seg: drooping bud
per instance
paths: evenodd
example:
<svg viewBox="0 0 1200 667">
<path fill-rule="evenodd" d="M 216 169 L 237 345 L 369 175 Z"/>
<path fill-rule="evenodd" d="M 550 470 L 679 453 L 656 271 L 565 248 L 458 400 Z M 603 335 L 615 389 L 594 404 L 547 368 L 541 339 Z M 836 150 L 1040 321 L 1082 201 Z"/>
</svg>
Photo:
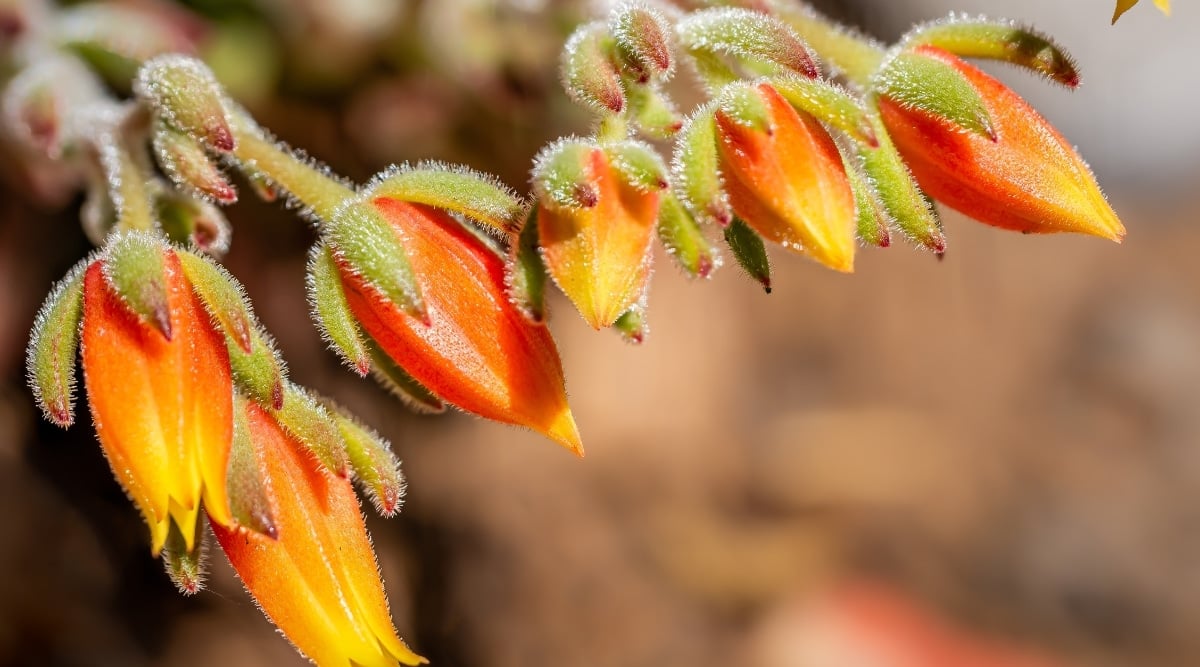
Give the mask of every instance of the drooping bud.
<svg viewBox="0 0 1200 667">
<path fill-rule="evenodd" d="M 350 465 L 344 442 L 335 422 L 325 407 L 301 387 L 288 382 L 284 387 L 283 408 L 271 412 L 278 424 L 315 456 L 318 461 L 331 473 L 340 477 L 348 477 L 350 470 Z"/>
<path fill-rule="evenodd" d="M 1126 231 L 1101 192 L 1089 168 L 1057 131 L 1019 96 L 998 81 L 946 51 L 924 45 L 913 52 L 915 56 L 934 60 L 957 71 L 976 91 L 987 107 L 997 138 L 993 141 L 973 133 L 961 133 L 952 121 L 906 106 L 883 94 L 878 100 L 882 121 L 922 188 L 936 199 L 986 224 L 1030 233 L 1079 232 L 1119 241 Z"/>
<path fill-rule="evenodd" d="M 739 218 L 735 218 L 724 230 L 724 237 L 739 266 L 744 270 L 749 277 L 760 283 L 768 294 L 772 291 L 769 260 L 763 240 L 752 228 Z"/>
<path fill-rule="evenodd" d="M 274 537 L 233 526 L 214 525 L 214 533 L 242 582 L 268 617 L 295 646 L 316 664 L 381 667 L 394 664 L 417 665 L 428 661 L 412 652 L 395 633 L 376 561 L 351 482 L 322 468 L 295 437 L 284 431 L 271 415 L 253 403 L 246 403 L 246 415 L 253 462 L 273 517 Z"/>
<path fill-rule="evenodd" d="M 545 315 L 545 289 L 547 270 L 538 245 L 538 215 L 539 207 L 535 204 L 531 208 L 516 241 L 510 245 L 506 266 L 506 282 L 510 299 L 533 322 L 543 322 Z"/>
<path fill-rule="evenodd" d="M 595 22 L 578 27 L 567 41 L 563 51 L 562 68 L 562 83 L 569 96 L 577 103 L 608 114 L 618 114 L 624 111 L 626 101 L 620 73 L 614 62 L 615 41 L 604 22 Z"/>
<path fill-rule="evenodd" d="M 962 57 L 991 59 L 1018 65 L 1070 88 L 1078 87 L 1080 75 L 1072 58 L 1047 35 L 1009 21 L 996 21 L 981 17 L 964 17 L 953 15 L 946 19 L 919 25 L 901 40 L 909 48 L 925 45 L 936 47 Z"/>
<path fill-rule="evenodd" d="M 665 170 L 650 147 L 631 142 L 605 147 L 593 146 L 581 152 L 579 145 L 559 142 L 538 156 L 532 179 L 542 207 L 538 219 L 539 246 L 549 273 L 590 325 L 597 329 L 609 326 L 636 301 L 643 290 L 650 271 L 651 248 L 659 204 L 659 189 L 666 187 Z M 595 192 L 595 201 L 589 206 L 563 206 L 543 185 L 556 179 L 551 174 L 556 171 L 577 174 L 580 182 L 569 190 L 577 191 L 585 188 Z M 565 166 L 564 161 L 578 162 Z"/>
<path fill-rule="evenodd" d="M 694 12 L 677 24 L 677 32 L 681 44 L 696 61 L 702 75 L 712 74 L 709 84 L 713 90 L 730 81 L 729 71 L 723 71 L 716 57 L 726 56 L 760 65 L 766 65 L 782 72 L 792 72 L 811 78 L 819 77 L 820 72 L 812 53 L 792 29 L 779 20 L 763 13 L 739 8 L 717 8 Z"/>
<path fill-rule="evenodd" d="M 955 68 L 944 62 L 915 53 L 900 52 L 888 61 L 875 79 L 875 90 L 892 103 L 908 110 L 943 119 L 967 131 L 976 133 L 994 141 L 996 136 L 990 114 L 978 90 Z"/>
<path fill-rule="evenodd" d="M 92 260 L 88 259 L 76 265 L 64 279 L 55 285 L 37 315 L 27 350 L 26 359 L 29 381 L 37 403 L 48 420 L 65 428 L 73 424 L 74 418 L 75 363 L 79 340 L 79 331 L 83 308 L 83 277 L 85 269 Z"/>
<path fill-rule="evenodd" d="M 205 148 L 190 135 L 156 119 L 152 132 L 153 147 L 158 164 L 175 185 L 191 195 L 210 198 L 222 204 L 231 204 L 237 201 L 237 191 L 207 154 Z"/>
<path fill-rule="evenodd" d="M 167 124 L 187 134 L 214 150 L 224 152 L 232 151 L 236 145 L 231 127 L 227 101 L 223 90 L 208 67 L 194 58 L 172 54 L 152 58 L 141 67 L 134 85 L 135 94 L 150 105 Z"/>
<path fill-rule="evenodd" d="M 520 226 L 524 210 L 523 202 L 493 177 L 468 168 L 437 163 L 425 162 L 413 167 L 403 166 L 386 171 L 375 177 L 370 186 L 377 195 L 440 208 L 481 223 L 486 228 L 506 233 L 515 232 Z"/>
<path fill-rule="evenodd" d="M 853 196 L 838 149 L 824 128 L 810 115 L 796 110 L 768 82 L 752 87 L 730 88 L 740 94 L 729 98 L 735 100 L 758 96 L 765 110 L 765 121 L 770 131 L 751 126 L 743 117 L 747 103 L 728 108 L 722 101 L 716 114 L 720 171 L 724 178 L 724 187 L 734 211 L 752 228 L 767 239 L 798 253 L 805 254 L 830 268 L 845 272 L 853 271 L 857 214 Z"/>
<path fill-rule="evenodd" d="M 329 405 L 329 410 L 337 424 L 345 443 L 349 459 L 356 479 L 381 515 L 390 518 L 398 512 L 403 501 L 405 490 L 405 480 L 400 468 L 400 463 L 393 453 L 390 444 L 377 433 L 335 405 Z"/>
<path fill-rule="evenodd" d="M 677 138 L 672 167 L 674 185 L 678 195 L 700 222 L 727 225 L 732 220 L 733 214 L 722 185 L 717 144 L 717 131 L 714 116 L 716 106 L 714 102 L 699 108 L 686 123 Z"/>
<path fill-rule="evenodd" d="M 659 239 L 680 268 L 691 278 L 708 278 L 714 270 L 720 266 L 721 260 L 717 251 L 701 229 L 692 215 L 672 193 L 663 194 L 658 216 L 658 233 Z"/>
<path fill-rule="evenodd" d="M 67 125 L 70 111 L 103 97 L 101 85 L 94 75 L 75 57 L 57 55 L 38 59 L 17 73 L 4 89 L 2 103 L 4 122 L 9 134 L 34 151 L 53 159 L 59 158 L 78 129 Z"/>
<path fill-rule="evenodd" d="M 371 361 L 362 335 L 346 300 L 337 266 L 327 246 L 320 242 L 311 250 L 307 274 L 308 298 L 313 318 L 327 344 L 351 368 L 361 376 L 366 376 L 371 368 Z"/>
<path fill-rule="evenodd" d="M 610 31 L 624 60 L 639 73 L 650 79 L 663 80 L 670 77 L 675 65 L 671 41 L 671 28 L 662 14 L 641 4 L 631 3 L 619 7 L 610 17 Z"/>
<path fill-rule="evenodd" d="M 161 240 L 151 233 L 139 232 L 128 232 L 115 237 L 106 248 L 105 274 L 110 287 L 126 306 L 144 322 L 156 328 L 169 341 L 172 337 L 172 332 L 165 263 L 165 247 Z"/>
<path fill-rule="evenodd" d="M 395 232 L 390 223 L 376 208 L 364 201 L 353 201 L 344 204 L 327 226 L 327 241 L 340 267 L 358 274 L 362 280 L 410 315 L 423 321 L 428 317 L 421 289 L 403 241 Z"/>
</svg>

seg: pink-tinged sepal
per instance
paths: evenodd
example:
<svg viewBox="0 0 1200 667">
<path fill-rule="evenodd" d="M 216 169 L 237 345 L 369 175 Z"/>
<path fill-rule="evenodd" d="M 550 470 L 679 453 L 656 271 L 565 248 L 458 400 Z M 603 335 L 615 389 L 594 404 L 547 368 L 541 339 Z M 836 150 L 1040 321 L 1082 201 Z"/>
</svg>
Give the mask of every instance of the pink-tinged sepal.
<svg viewBox="0 0 1200 667">
<path fill-rule="evenodd" d="M 338 406 L 327 402 L 327 408 L 335 421 L 344 440 L 347 453 L 355 478 L 380 515 L 390 518 L 398 512 L 403 502 L 406 487 L 399 461 L 392 452 L 390 444 L 376 432 Z"/>
<path fill-rule="evenodd" d="M 769 294 L 772 290 L 770 263 L 763 240 L 749 225 L 739 218 L 735 218 L 724 230 L 724 237 L 728 246 L 736 261 L 749 277 L 763 286 L 765 292 Z"/>
<path fill-rule="evenodd" d="M 601 22 L 595 22 L 578 27 L 564 46 L 561 68 L 562 83 L 569 96 L 578 103 L 605 114 L 620 114 L 626 110 L 626 96 L 620 73 L 615 60 L 616 41 L 608 30 L 608 26 Z"/>
<path fill-rule="evenodd" d="M 65 278 L 54 286 L 37 315 L 26 353 L 27 375 L 37 403 L 48 420 L 64 428 L 73 425 L 76 379 L 75 368 L 83 309 L 83 278 L 86 268 L 93 260 L 89 258 L 76 265 Z"/>
<path fill-rule="evenodd" d="M 191 135 L 156 118 L 153 125 L 151 136 L 157 163 L 176 186 L 193 196 L 211 199 L 222 204 L 230 204 L 237 201 L 237 192 L 218 167 L 209 157 L 204 145 Z"/>
<path fill-rule="evenodd" d="M 179 592 L 186 596 L 194 595 L 203 589 L 206 575 L 207 546 L 205 537 L 206 521 L 202 515 L 197 522 L 196 531 L 200 538 L 189 547 L 189 543 L 177 525 L 172 524 L 160 555 L 166 573 Z"/>
<path fill-rule="evenodd" d="M 921 46 L 932 46 L 965 58 L 978 58 L 996 60 L 1020 66 L 1068 88 L 1076 88 L 1080 82 L 1080 75 L 1076 64 L 1069 54 L 1048 35 L 1011 21 L 953 15 L 948 18 L 918 25 L 901 39 L 902 48 L 911 49 Z"/>
<path fill-rule="evenodd" d="M 659 239 L 675 262 L 689 277 L 706 279 L 722 264 L 721 255 L 692 215 L 673 193 L 668 192 L 663 195 L 659 210 L 657 231 Z"/>
</svg>

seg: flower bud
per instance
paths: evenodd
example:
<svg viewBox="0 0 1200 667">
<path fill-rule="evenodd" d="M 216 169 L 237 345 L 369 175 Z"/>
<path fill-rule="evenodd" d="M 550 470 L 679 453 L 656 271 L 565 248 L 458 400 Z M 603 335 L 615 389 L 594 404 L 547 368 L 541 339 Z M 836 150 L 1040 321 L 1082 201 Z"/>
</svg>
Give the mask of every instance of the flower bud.
<svg viewBox="0 0 1200 667">
<path fill-rule="evenodd" d="M 1089 168 L 1054 128 L 1013 91 L 985 73 L 942 49 L 921 45 L 912 54 L 935 60 L 954 69 L 976 90 L 991 119 L 995 139 L 960 130 L 953 121 L 905 105 L 883 94 L 878 100 L 882 121 L 921 187 L 934 198 L 986 224 L 1029 233 L 1080 232 L 1120 241 L 1126 230 L 1102 194 Z"/>
<path fill-rule="evenodd" d="M 541 253 L 549 273 L 590 325 L 597 329 L 610 326 L 633 305 L 643 291 L 650 271 L 651 248 L 657 221 L 660 189 L 666 186 L 665 169 L 649 147 L 634 143 L 620 144 L 607 148 L 576 143 L 558 143 L 539 156 L 533 179 L 542 206 L 537 220 Z M 546 192 L 545 184 L 558 178 L 550 173 L 564 168 L 579 179 L 569 190 L 593 192 L 595 197 L 574 205 L 562 205 Z"/>
<path fill-rule="evenodd" d="M 322 466 L 260 406 L 248 401 L 245 406 L 253 472 L 258 474 L 275 530 L 274 537 L 236 525 L 213 525 L 214 533 L 239 577 L 265 613 L 300 651 L 318 665 L 357 665 L 379 667 L 396 664 L 417 665 L 427 661 L 410 650 L 395 632 L 375 558 L 351 481 L 334 475 Z"/>
<path fill-rule="evenodd" d="M 237 192 L 206 153 L 204 146 L 187 133 L 178 130 L 160 121 L 155 121 L 152 135 L 152 141 L 157 162 L 164 172 L 176 185 L 188 193 L 210 198 L 222 204 L 229 204 L 237 201 Z"/>
<path fill-rule="evenodd" d="M 742 109 L 757 110 L 757 105 L 718 106 L 715 116 L 720 172 L 724 177 L 724 188 L 733 209 L 750 227 L 767 239 L 796 252 L 805 254 L 834 270 L 852 272 L 856 245 L 855 234 L 857 215 L 854 197 L 838 149 L 823 126 L 807 113 L 799 112 L 768 83 L 761 83 L 750 89 L 742 88 L 761 100 L 762 109 L 747 120 Z"/>
<path fill-rule="evenodd" d="M 207 66 L 195 59 L 175 54 L 154 57 L 141 67 L 134 85 L 135 93 L 157 111 L 161 119 L 171 126 L 190 135 L 214 150 L 226 152 L 234 150 L 235 142 L 224 92 Z"/>
<path fill-rule="evenodd" d="M 615 41 L 604 23 L 596 22 L 579 27 L 568 40 L 563 50 L 562 69 L 563 87 L 574 101 L 604 113 L 618 114 L 625 110 L 626 100 L 620 74 L 614 62 Z"/>
</svg>

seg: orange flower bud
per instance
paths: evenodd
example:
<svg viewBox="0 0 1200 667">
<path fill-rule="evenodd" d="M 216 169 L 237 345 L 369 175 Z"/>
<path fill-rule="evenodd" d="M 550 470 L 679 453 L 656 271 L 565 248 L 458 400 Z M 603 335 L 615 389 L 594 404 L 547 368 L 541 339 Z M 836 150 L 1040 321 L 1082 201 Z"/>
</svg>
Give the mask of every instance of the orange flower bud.
<svg viewBox="0 0 1200 667">
<path fill-rule="evenodd" d="M 657 188 L 637 187 L 617 173 L 604 151 L 598 147 L 589 150 L 585 159 L 588 183 L 596 198 L 586 206 L 556 206 L 548 203 L 539 212 L 538 222 L 539 242 L 547 270 L 590 325 L 597 329 L 610 326 L 633 305 L 643 292 L 650 270 L 650 252 L 658 217 L 659 195 Z"/>
<path fill-rule="evenodd" d="M 502 422 L 527 426 L 582 454 L 579 435 L 567 402 L 561 363 L 554 342 L 546 325 L 529 321 L 509 299 L 506 292 L 504 260 L 490 247 L 443 210 L 385 197 L 377 197 L 370 201 L 399 234 L 424 300 L 427 323 L 406 312 L 344 263 L 339 265 L 348 305 L 363 328 L 400 367 L 439 398 L 464 410 Z"/>
<path fill-rule="evenodd" d="M 83 291 L 82 361 L 88 398 L 97 434 L 116 477 L 138 506 L 150 527 L 154 553 L 161 552 L 173 519 L 191 551 L 201 500 L 215 524 L 228 525 L 231 519 L 226 489 L 226 469 L 233 430 L 232 411 L 233 391 L 229 357 L 223 337 L 214 328 L 208 314 L 186 280 L 175 252 L 163 249 L 164 315 L 169 321 L 169 340 L 161 329 L 136 315 L 113 289 L 105 275 L 105 260 L 97 260 L 86 268 Z"/>
<path fill-rule="evenodd" d="M 360 665 L 368 667 L 423 664 L 426 660 L 412 652 L 396 634 L 368 535 L 351 482 L 322 467 L 300 443 L 286 435 L 276 421 L 256 403 L 245 402 L 250 445 L 273 518 L 274 538 L 240 526 L 213 525 L 214 533 L 238 575 L 264 611 L 294 645 L 317 665 Z"/>
<path fill-rule="evenodd" d="M 985 224 L 1029 233 L 1080 232 L 1120 241 L 1126 230 L 1102 194 L 1089 168 L 1062 136 L 1015 92 L 980 70 L 948 52 L 932 46 L 920 46 L 914 52 L 952 66 L 977 90 L 990 116 L 995 141 L 979 133 L 966 131 L 948 120 L 900 104 L 884 95 L 879 98 L 880 115 L 894 142 L 922 188 L 934 198 Z"/>
<path fill-rule="evenodd" d="M 854 197 L 838 149 L 823 126 L 809 114 L 797 111 L 769 82 L 755 86 L 765 106 L 765 127 L 756 127 L 720 108 L 715 115 L 718 138 L 719 163 L 729 201 L 737 215 L 759 234 L 793 251 L 802 253 L 835 270 L 851 273 L 856 246 L 855 234 L 857 215 Z"/>
</svg>

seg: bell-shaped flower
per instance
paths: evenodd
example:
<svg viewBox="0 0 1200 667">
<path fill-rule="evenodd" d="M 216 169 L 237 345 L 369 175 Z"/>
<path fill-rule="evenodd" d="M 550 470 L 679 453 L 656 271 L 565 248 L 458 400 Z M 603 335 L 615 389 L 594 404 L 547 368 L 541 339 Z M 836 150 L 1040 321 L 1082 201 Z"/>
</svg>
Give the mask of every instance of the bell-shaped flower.
<svg viewBox="0 0 1200 667">
<path fill-rule="evenodd" d="M 602 147 L 583 141 L 568 141 L 550 145 L 539 158 L 532 178 L 540 200 L 536 220 L 541 255 L 549 274 L 591 326 L 597 329 L 610 326 L 641 297 L 650 273 L 652 244 L 658 217 L 661 189 L 666 187 L 665 170 L 653 150 L 633 141 Z"/>
<path fill-rule="evenodd" d="M 856 243 L 857 208 L 839 151 L 826 129 L 812 115 L 796 109 L 772 84 L 764 82 L 754 86 L 729 86 L 723 99 L 718 101 L 715 117 L 718 157 L 724 192 L 734 213 L 765 238 L 839 271 L 852 272 Z"/>
<path fill-rule="evenodd" d="M 115 475 L 150 525 L 154 553 L 161 551 L 173 520 L 191 550 L 194 543 L 196 524 L 202 503 L 215 524 L 226 525 L 231 521 L 225 475 L 232 434 L 233 385 L 226 343 L 187 280 L 176 252 L 149 235 L 129 235 L 110 244 L 105 255 L 87 264 L 82 280 L 82 363 L 88 400 L 98 437 Z"/>
<path fill-rule="evenodd" d="M 1100 190 L 1090 169 L 1065 139 L 1023 99 L 999 81 L 943 49 L 922 44 L 911 51 L 913 56 L 938 62 L 958 73 L 976 94 L 987 124 L 983 131 L 974 131 L 947 117 L 896 98 L 883 89 L 878 97 L 879 111 L 888 133 L 922 188 L 932 197 L 985 224 L 1030 233 L 1078 232 L 1120 241 L 1126 231 Z"/>
<path fill-rule="evenodd" d="M 395 632 L 369 536 L 351 482 L 322 466 L 304 445 L 289 435 L 267 411 L 253 401 L 245 401 L 245 445 L 249 451 L 236 453 L 234 478 L 254 478 L 254 502 L 264 504 L 259 513 L 270 513 L 271 536 L 240 523 L 226 526 L 214 522 L 213 531 L 236 572 L 265 613 L 300 651 L 321 667 L 378 667 L 421 664 L 427 661 L 410 650 Z"/>
</svg>

